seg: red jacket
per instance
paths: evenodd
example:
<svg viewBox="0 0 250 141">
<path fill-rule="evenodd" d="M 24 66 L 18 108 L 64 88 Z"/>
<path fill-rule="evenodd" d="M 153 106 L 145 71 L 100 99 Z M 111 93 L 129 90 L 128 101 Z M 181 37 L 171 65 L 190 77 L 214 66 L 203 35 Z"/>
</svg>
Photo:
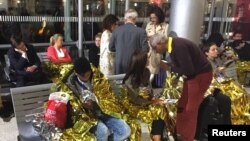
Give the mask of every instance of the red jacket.
<svg viewBox="0 0 250 141">
<path fill-rule="evenodd" d="M 68 52 L 65 47 L 63 47 L 61 48 L 65 56 L 64 57 L 59 59 L 55 48 L 53 46 L 49 46 L 47 50 L 47 54 L 48 58 L 52 63 L 56 64 L 65 63 L 69 63 L 71 62 L 71 58 L 69 54 L 68 53 Z"/>
</svg>

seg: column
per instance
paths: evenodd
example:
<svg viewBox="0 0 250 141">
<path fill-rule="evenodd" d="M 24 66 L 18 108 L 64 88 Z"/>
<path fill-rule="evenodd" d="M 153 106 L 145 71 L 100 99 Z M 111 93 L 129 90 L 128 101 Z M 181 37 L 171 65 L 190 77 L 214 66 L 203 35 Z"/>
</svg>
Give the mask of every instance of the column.
<svg viewBox="0 0 250 141">
<path fill-rule="evenodd" d="M 66 20 L 65 20 L 64 21 L 64 35 L 65 41 L 72 41 L 71 36 L 71 29 L 70 22 Z M 71 3 L 70 5 L 70 0 L 65 0 L 64 2 L 63 0 L 64 8 L 64 15 L 65 19 L 67 18 L 65 17 L 70 17 L 70 9 Z"/>
<path fill-rule="evenodd" d="M 198 44 L 199 42 L 200 44 L 200 38 L 201 28 L 204 18 L 204 10 L 205 0 L 172 0 L 171 3 L 170 23 L 170 26 L 169 31 L 174 31 L 177 33 L 178 37 L 181 37 L 186 38 Z"/>
<path fill-rule="evenodd" d="M 78 49 L 79 57 L 82 57 L 82 53 L 83 39 L 83 2 L 82 0 L 78 0 Z"/>
</svg>

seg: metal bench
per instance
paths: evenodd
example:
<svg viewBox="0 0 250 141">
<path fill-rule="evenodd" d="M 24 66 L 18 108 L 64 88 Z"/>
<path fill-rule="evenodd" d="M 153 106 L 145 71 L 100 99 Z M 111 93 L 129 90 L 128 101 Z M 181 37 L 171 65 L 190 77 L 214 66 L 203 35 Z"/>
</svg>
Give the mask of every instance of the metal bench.
<svg viewBox="0 0 250 141">
<path fill-rule="evenodd" d="M 14 110 L 18 129 L 19 132 L 18 141 L 46 141 L 41 137 L 40 137 L 38 133 L 34 130 L 31 124 L 32 123 L 27 120 L 31 120 L 31 116 L 37 113 L 39 113 L 43 112 L 44 108 L 43 107 L 45 102 L 48 100 L 52 83 L 48 84 L 46 84 L 29 86 L 25 87 L 11 88 L 10 90 L 13 103 Z"/>
<path fill-rule="evenodd" d="M 19 132 L 18 141 L 45 141 L 44 138 L 40 137 L 38 133 L 34 130 L 31 124 L 31 122 L 27 122 L 32 118 L 28 118 L 37 113 L 42 113 L 44 109 L 43 107 L 45 102 L 47 101 L 50 93 L 50 89 L 52 85 L 52 83 L 49 84 L 46 84 L 29 86 L 25 87 L 11 88 L 10 90 L 13 103 L 14 110 L 17 123 L 18 130 Z M 122 75 L 115 75 L 107 76 L 108 79 L 116 84 L 116 88 L 112 87 L 118 91 L 121 89 L 122 85 L 121 81 L 125 75 L 121 74 Z M 140 123 L 142 130 L 142 139 L 146 141 L 146 140 L 150 140 L 150 135 L 149 131 L 148 126 L 147 124 L 140 121 L 137 121 Z"/>
</svg>

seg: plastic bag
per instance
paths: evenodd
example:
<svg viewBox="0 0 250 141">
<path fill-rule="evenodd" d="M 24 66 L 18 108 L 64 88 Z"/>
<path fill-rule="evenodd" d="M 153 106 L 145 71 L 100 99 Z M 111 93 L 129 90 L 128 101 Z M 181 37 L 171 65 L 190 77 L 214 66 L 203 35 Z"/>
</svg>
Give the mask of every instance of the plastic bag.
<svg viewBox="0 0 250 141">
<path fill-rule="evenodd" d="M 66 93 L 60 92 L 53 92 L 55 93 L 51 93 L 49 97 L 49 102 L 48 100 L 47 105 L 45 113 L 45 120 L 49 121 L 55 124 L 55 126 L 62 129 L 65 128 L 66 123 L 67 119 L 67 103 L 69 99 L 70 96 Z"/>
</svg>

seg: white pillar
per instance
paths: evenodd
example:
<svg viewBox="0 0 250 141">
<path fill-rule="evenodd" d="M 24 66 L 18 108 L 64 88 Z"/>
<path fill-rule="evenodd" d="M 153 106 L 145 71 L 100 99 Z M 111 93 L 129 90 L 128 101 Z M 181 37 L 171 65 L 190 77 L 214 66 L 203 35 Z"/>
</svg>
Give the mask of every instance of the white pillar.
<svg viewBox="0 0 250 141">
<path fill-rule="evenodd" d="M 170 30 L 168 31 L 174 31 L 177 33 L 178 37 L 181 37 L 189 39 L 194 42 L 198 44 L 200 42 L 200 38 L 201 28 L 204 18 L 204 10 L 205 0 L 172 0 L 171 3 L 170 23 Z"/>
<path fill-rule="evenodd" d="M 65 41 L 72 41 L 71 36 L 71 27 L 70 22 L 65 20 L 64 23 L 64 35 Z M 70 2 L 69 0 L 65 0 L 64 2 L 63 0 L 64 8 L 64 17 L 70 17 L 70 5 L 71 7 Z"/>
<path fill-rule="evenodd" d="M 83 39 L 83 2 L 82 0 L 78 0 L 78 49 L 79 57 L 82 57 L 82 53 Z"/>
</svg>

